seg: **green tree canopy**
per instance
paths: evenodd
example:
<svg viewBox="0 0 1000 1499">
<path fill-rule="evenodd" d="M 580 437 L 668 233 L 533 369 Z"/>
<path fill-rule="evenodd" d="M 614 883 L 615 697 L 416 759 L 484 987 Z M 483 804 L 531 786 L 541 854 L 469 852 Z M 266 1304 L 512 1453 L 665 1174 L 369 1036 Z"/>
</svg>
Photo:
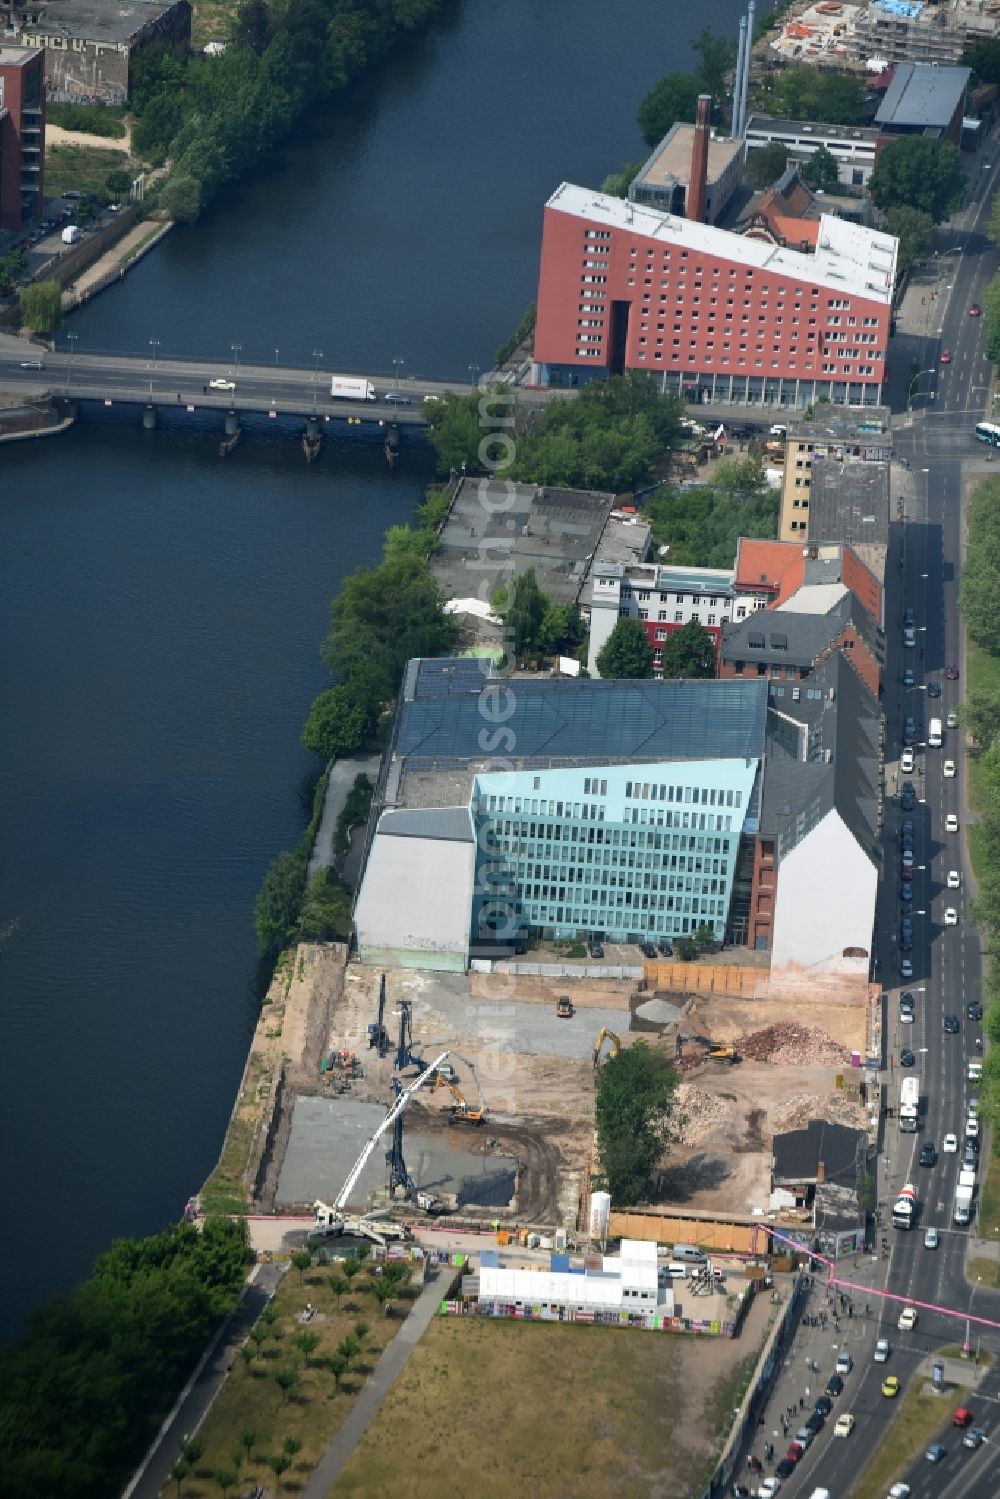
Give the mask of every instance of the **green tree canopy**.
<svg viewBox="0 0 1000 1499">
<path fill-rule="evenodd" d="M 788 148 L 779 142 L 772 142 L 764 146 L 752 149 L 748 152 L 746 164 L 747 175 L 751 185 L 758 189 L 767 188 L 777 181 L 785 171 L 788 160 Z"/>
<path fill-rule="evenodd" d="M 352 687 L 341 684 L 328 689 L 318 695 L 314 701 L 301 735 L 301 742 L 305 748 L 318 754 L 325 761 L 344 757 L 357 751 L 363 744 L 368 725 L 368 713 Z"/>
<path fill-rule="evenodd" d="M 906 205 L 929 214 L 934 223 L 940 223 L 965 200 L 965 181 L 958 148 L 950 141 L 910 135 L 893 142 L 883 149 L 869 183 L 869 191 L 876 204 L 885 211 Z"/>
<path fill-rule="evenodd" d="M 627 199 L 630 186 L 641 169 L 643 162 L 627 163 L 618 173 L 612 173 L 605 177 L 601 185 L 601 192 L 605 194 L 623 199 Z"/>
<path fill-rule="evenodd" d="M 695 76 L 701 92 L 712 95 L 716 105 L 720 105 L 726 92 L 728 76 L 734 68 L 736 57 L 736 47 L 729 37 L 715 34 L 710 28 L 704 28 L 692 43 L 692 49 L 700 60 Z"/>
<path fill-rule="evenodd" d="M 621 618 L 616 623 L 607 641 L 598 654 L 596 660 L 597 669 L 601 677 L 607 680 L 651 677 L 653 668 L 652 652 L 647 633 L 639 619 Z"/>
<path fill-rule="evenodd" d="M 658 144 L 677 121 L 693 123 L 696 117 L 697 101 L 701 88 L 697 75 L 672 73 L 659 80 L 641 101 L 636 115 L 643 141 L 651 148 Z"/>
<path fill-rule="evenodd" d="M 683 407 L 674 397 L 661 395 L 652 381 L 644 374 L 631 374 L 589 383 L 573 400 L 551 400 L 517 443 L 517 456 L 508 477 L 525 482 L 620 492 L 647 483 L 654 462 L 674 446 L 678 438 Z"/>
<path fill-rule="evenodd" d="M 616 1207 L 626 1207 L 647 1201 L 652 1193 L 658 1163 L 670 1139 L 676 1087 L 679 1079 L 663 1053 L 640 1040 L 603 1064 L 599 1076 L 595 1106 L 598 1152 L 601 1174 Z"/>
<path fill-rule="evenodd" d="M 132 174 L 124 169 L 116 169 L 108 174 L 105 180 L 105 185 L 109 193 L 118 201 L 128 198 L 131 190 L 132 180 Z"/>
<path fill-rule="evenodd" d="M 669 635 L 662 646 L 661 663 L 662 674 L 665 679 L 684 678 L 710 678 L 715 675 L 716 661 L 716 651 L 713 636 L 695 619 L 691 619 L 678 630 Z"/>
<path fill-rule="evenodd" d="M 962 58 L 963 65 L 971 68 L 977 79 L 983 84 L 1000 84 L 1000 40 L 988 39 L 966 48 Z"/>
<path fill-rule="evenodd" d="M 1000 737 L 1000 689 L 984 687 L 971 691 L 959 710 L 959 716 L 962 726 L 972 737 L 981 749 L 989 749 Z"/>
<path fill-rule="evenodd" d="M 808 187 L 814 190 L 833 191 L 839 184 L 839 167 L 836 159 L 826 147 L 821 144 L 800 169 L 801 177 Z"/>
<path fill-rule="evenodd" d="M 331 868 L 318 870 L 307 886 L 298 919 L 298 936 L 304 941 L 349 941 L 352 929 L 352 893 L 349 887 L 341 882 Z"/>
<path fill-rule="evenodd" d="M 60 307 L 61 299 L 61 289 L 57 281 L 44 281 L 30 284 L 22 289 L 19 300 L 21 320 L 31 331 L 42 334 L 50 334 L 58 327 L 61 317 Z"/>
<path fill-rule="evenodd" d="M 281 948 L 293 934 L 306 887 L 306 860 L 298 854 L 282 852 L 269 868 L 256 899 L 254 917 L 259 946 L 263 953 L 272 953 Z"/>
<path fill-rule="evenodd" d="M 864 124 L 864 81 L 856 74 L 801 65 L 782 69 L 775 79 L 771 103 L 773 113 L 788 119 L 809 120 L 841 125 Z"/>
<path fill-rule="evenodd" d="M 996 365 L 1000 365 L 1000 273 L 990 281 L 983 299 L 983 313 L 986 326 L 985 345 L 987 357 Z"/>
<path fill-rule="evenodd" d="M 643 504 L 644 513 L 651 522 L 654 544 L 670 546 L 670 560 L 677 566 L 731 567 L 739 537 L 772 539 L 776 536 L 780 504 L 779 492 L 766 485 L 763 467 L 757 458 L 723 462 L 717 466 L 713 484 L 676 491 L 664 486 Z"/>
<path fill-rule="evenodd" d="M 542 623 L 550 603 L 539 587 L 533 568 L 517 575 L 507 590 L 504 608 L 504 618 L 512 643 L 514 655 L 519 658 L 537 653 L 540 643 L 540 634 Z"/>
<path fill-rule="evenodd" d="M 575 605 L 569 604 L 560 605 L 549 604 L 543 617 L 539 633 L 539 641 L 543 649 L 552 653 L 568 654 L 582 641 L 585 631 L 584 621 Z"/>
<path fill-rule="evenodd" d="M 933 241 L 933 222 L 929 213 L 906 205 L 897 205 L 889 209 L 886 214 L 887 226 L 890 233 L 899 239 L 897 273 L 901 272 L 930 252 Z"/>
<path fill-rule="evenodd" d="M 471 472 L 478 472 L 482 466 L 479 456 L 480 443 L 490 430 L 480 413 L 481 394 L 477 391 L 461 394 L 446 392 L 435 402 L 428 404 L 426 411 L 427 431 L 437 456 L 439 473 L 447 475 L 449 470 L 460 471 L 465 467 Z"/>
</svg>

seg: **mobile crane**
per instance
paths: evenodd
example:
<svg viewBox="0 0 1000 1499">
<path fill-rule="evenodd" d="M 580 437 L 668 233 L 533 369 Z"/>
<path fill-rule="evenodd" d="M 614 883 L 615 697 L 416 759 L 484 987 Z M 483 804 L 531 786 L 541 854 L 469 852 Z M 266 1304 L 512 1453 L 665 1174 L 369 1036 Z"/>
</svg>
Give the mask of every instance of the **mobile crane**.
<svg viewBox="0 0 1000 1499">
<path fill-rule="evenodd" d="M 377 1129 L 364 1147 L 332 1205 L 319 1200 L 314 1202 L 315 1219 L 313 1233 L 326 1236 L 339 1236 L 345 1233 L 366 1237 L 383 1246 L 388 1238 L 404 1238 L 409 1236 L 404 1226 L 386 1221 L 376 1221 L 372 1214 L 358 1216 L 345 1214 L 345 1205 L 379 1140 L 391 1126 L 394 1131 L 393 1150 L 387 1154 L 387 1161 L 398 1161 L 398 1169 L 393 1171 L 391 1190 L 397 1185 L 406 1185 L 408 1196 L 426 1211 L 440 1210 L 438 1200 L 431 1195 L 419 1192 L 406 1171 L 402 1158 L 402 1117 L 408 1104 L 417 1091 L 436 1074 L 438 1067 L 446 1061 L 449 1054 L 446 1050 L 413 1081 L 405 1087 L 397 1083 L 397 1097 Z"/>
</svg>

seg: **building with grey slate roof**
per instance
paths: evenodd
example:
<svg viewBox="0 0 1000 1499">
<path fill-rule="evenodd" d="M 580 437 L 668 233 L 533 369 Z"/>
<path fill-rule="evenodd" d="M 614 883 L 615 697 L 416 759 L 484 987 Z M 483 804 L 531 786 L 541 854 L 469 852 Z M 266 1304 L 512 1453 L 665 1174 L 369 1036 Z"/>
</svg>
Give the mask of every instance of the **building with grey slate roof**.
<svg viewBox="0 0 1000 1499">
<path fill-rule="evenodd" d="M 897 64 L 890 84 L 875 117 L 876 123 L 881 127 L 884 145 L 886 136 L 895 137 L 914 135 L 949 139 L 958 145 L 971 69 L 964 67 L 905 61 Z"/>
<path fill-rule="evenodd" d="M 483 660 L 413 661 L 408 667 L 375 794 L 354 914 L 361 958 L 398 967 L 462 968 L 474 957 L 518 951 L 537 938 L 654 942 L 683 937 L 706 925 L 716 936 L 770 950 L 790 965 L 867 980 L 876 881 L 880 720 L 878 708 L 852 665 L 837 650 L 801 686 L 769 677 L 700 681 L 618 681 L 498 677 Z M 803 872 L 822 876 L 823 892 L 807 922 L 801 918 Z M 799 874 L 785 882 L 784 865 L 796 860 Z M 838 892 L 828 898 L 824 886 L 833 878 Z"/>
<path fill-rule="evenodd" d="M 823 613 L 811 613 L 792 608 L 760 611 L 743 620 L 724 625 L 719 656 L 719 674 L 723 679 L 755 677 L 803 682 L 835 652 L 841 651 L 873 695 L 878 695 L 884 658 L 884 639 L 875 621 L 852 592 L 840 592 L 831 608 Z M 809 585 L 820 598 L 818 579 Z"/>
</svg>

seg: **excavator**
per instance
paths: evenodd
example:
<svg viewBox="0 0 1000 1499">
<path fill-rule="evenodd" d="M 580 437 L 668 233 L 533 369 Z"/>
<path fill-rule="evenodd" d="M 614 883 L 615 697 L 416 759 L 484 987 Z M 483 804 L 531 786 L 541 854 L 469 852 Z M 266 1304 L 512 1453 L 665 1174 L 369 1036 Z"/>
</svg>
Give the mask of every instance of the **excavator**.
<svg viewBox="0 0 1000 1499">
<path fill-rule="evenodd" d="M 487 1111 L 481 1107 L 477 1109 L 471 1108 L 461 1091 L 448 1077 L 439 1072 L 435 1077 L 430 1089 L 431 1094 L 442 1088 L 447 1089 L 454 1101 L 450 1116 L 453 1123 L 466 1123 L 478 1127 L 484 1124 L 488 1116 Z"/>
<path fill-rule="evenodd" d="M 612 1059 L 618 1056 L 621 1050 L 621 1041 L 618 1035 L 606 1027 L 602 1027 L 598 1035 L 596 1044 L 593 1053 L 593 1065 L 596 1070 L 600 1062 L 602 1048 L 605 1042 L 611 1042 L 610 1058 Z"/>
<path fill-rule="evenodd" d="M 729 1043 L 718 1043 L 701 1036 L 690 1036 L 678 1035 L 675 1039 L 676 1050 L 678 1058 L 682 1056 L 684 1043 L 695 1043 L 703 1049 L 703 1059 L 724 1061 L 733 1066 L 741 1061 L 741 1057 L 736 1047 Z"/>
</svg>

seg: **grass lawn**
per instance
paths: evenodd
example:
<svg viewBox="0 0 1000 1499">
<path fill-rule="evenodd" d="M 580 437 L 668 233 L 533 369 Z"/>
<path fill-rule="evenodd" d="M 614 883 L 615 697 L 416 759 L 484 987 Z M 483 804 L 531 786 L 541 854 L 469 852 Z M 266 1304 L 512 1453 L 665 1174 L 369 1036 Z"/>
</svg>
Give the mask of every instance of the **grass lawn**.
<svg viewBox="0 0 1000 1499">
<path fill-rule="evenodd" d="M 56 197 L 68 189 L 89 192 L 102 188 L 109 173 L 129 167 L 128 155 L 119 150 L 71 145 L 52 145 L 45 152 L 45 187 L 47 196 Z"/>
<path fill-rule="evenodd" d="M 992 655 L 970 641 L 967 641 L 967 682 L 968 694 L 978 691 L 1000 692 L 1000 657 Z M 981 810 L 984 804 L 978 781 L 978 761 L 974 755 L 968 758 L 969 774 L 969 802 L 974 809 Z M 976 857 L 974 829 L 969 842 L 974 867 L 979 874 Z"/>
<path fill-rule="evenodd" d="M 991 1259 L 981 1258 L 971 1258 L 966 1261 L 966 1277 L 974 1285 L 979 1283 L 996 1288 L 1000 1288 L 1000 1263 Z"/>
<path fill-rule="evenodd" d="M 368 1262 L 364 1262 L 340 1303 L 327 1278 L 337 1270 L 334 1264 L 313 1267 L 301 1276 L 294 1267 L 287 1272 L 272 1303 L 277 1314 L 272 1333 L 255 1353 L 253 1340 L 245 1346 L 254 1356 L 248 1365 L 239 1358 L 198 1434 L 205 1448 L 180 1486 L 180 1499 L 219 1499 L 222 1489 L 218 1476 L 239 1468 L 239 1493 L 261 1483 L 270 1495 L 275 1492 L 275 1472 L 266 1466 L 267 1457 L 287 1457 L 279 1493 L 301 1490 L 333 1433 L 339 1428 L 380 1355 L 402 1324 L 401 1317 L 387 1318 L 371 1294 Z M 360 1322 L 368 1325 L 361 1338 L 362 1350 L 341 1378 L 338 1392 L 333 1376 L 320 1364 Z M 286 1393 L 275 1378 L 283 1371 L 295 1371 L 298 1380 Z M 295 1347 L 296 1336 L 314 1334 L 319 1340 L 314 1350 Z M 306 1325 L 297 1319 L 308 1300 L 317 1308 L 317 1316 Z M 248 1460 L 243 1435 L 253 1436 Z M 164 1491 L 173 1499 L 175 1484 Z"/>
<path fill-rule="evenodd" d="M 939 1396 L 923 1392 L 930 1387 L 930 1381 L 919 1380 L 909 1388 L 899 1403 L 899 1408 L 880 1442 L 877 1450 L 851 1491 L 851 1499 L 882 1499 L 890 1486 L 932 1441 L 943 1425 L 949 1422 L 955 1402 L 948 1390 Z"/>
<path fill-rule="evenodd" d="M 992 1149 L 987 1158 L 987 1170 L 980 1187 L 979 1216 L 979 1236 L 984 1239 L 995 1240 L 1000 1238 L 1000 1158 Z"/>
<path fill-rule="evenodd" d="M 472 1318 L 438 1318 L 431 1326 L 332 1490 L 331 1497 L 405 1494 L 408 1499 L 490 1499 L 530 1494 L 552 1499 L 644 1499 L 653 1493 L 668 1499 L 702 1491 L 758 1352 L 743 1355 L 726 1339 L 694 1339 L 638 1330 Z"/>
</svg>

